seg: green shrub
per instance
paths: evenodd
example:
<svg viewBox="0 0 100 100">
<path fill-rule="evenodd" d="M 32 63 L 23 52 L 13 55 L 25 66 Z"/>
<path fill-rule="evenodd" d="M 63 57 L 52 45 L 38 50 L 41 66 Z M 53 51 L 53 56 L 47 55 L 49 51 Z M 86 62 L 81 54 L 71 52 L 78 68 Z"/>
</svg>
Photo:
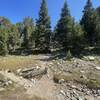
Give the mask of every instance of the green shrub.
<svg viewBox="0 0 100 100">
<path fill-rule="evenodd" d="M 71 60 L 72 56 L 71 52 L 69 51 L 71 50 L 68 50 L 66 58 L 68 59 L 66 60 Z"/>
</svg>

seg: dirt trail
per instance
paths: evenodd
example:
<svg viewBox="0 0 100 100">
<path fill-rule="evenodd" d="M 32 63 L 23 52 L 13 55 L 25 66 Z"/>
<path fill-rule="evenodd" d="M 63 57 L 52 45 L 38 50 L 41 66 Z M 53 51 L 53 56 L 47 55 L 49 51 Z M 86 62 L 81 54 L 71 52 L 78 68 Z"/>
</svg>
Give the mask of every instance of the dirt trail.
<svg viewBox="0 0 100 100">
<path fill-rule="evenodd" d="M 32 81 L 21 77 L 16 75 L 13 73 L 9 73 L 6 71 L 0 71 L 0 75 L 1 74 L 5 77 L 11 80 L 17 84 L 19 86 L 21 86 L 25 88 L 26 90 L 26 95 L 27 93 L 29 97 L 32 98 L 32 96 L 35 96 L 33 95 L 38 96 L 42 98 L 45 98 L 47 100 L 58 100 L 55 95 L 55 91 L 56 87 L 54 81 L 53 83 L 53 79 L 52 81 L 48 76 L 48 74 L 43 76 L 42 77 L 40 80 L 36 79 L 33 79 L 36 81 L 32 82 Z M 47 65 L 46 61 L 41 61 L 39 62 L 41 66 L 42 67 L 47 66 Z M 42 56 L 42 59 L 48 58 L 46 57 L 48 56 L 43 56 L 45 57 Z M 41 60 L 41 57 L 40 58 Z"/>
<path fill-rule="evenodd" d="M 55 97 L 53 96 L 54 94 L 55 85 L 54 84 L 51 80 L 49 80 L 47 76 L 43 76 L 40 80 L 36 80 L 34 84 L 32 81 L 31 81 L 18 76 L 13 73 L 9 73 L 4 71 L 0 71 L 0 75 L 1 74 L 5 77 L 15 82 L 16 83 L 18 84 L 16 85 L 22 86 L 28 91 L 26 93 L 31 97 L 35 95 L 38 96 L 45 98 L 48 100 L 57 100 L 53 98 Z"/>
</svg>

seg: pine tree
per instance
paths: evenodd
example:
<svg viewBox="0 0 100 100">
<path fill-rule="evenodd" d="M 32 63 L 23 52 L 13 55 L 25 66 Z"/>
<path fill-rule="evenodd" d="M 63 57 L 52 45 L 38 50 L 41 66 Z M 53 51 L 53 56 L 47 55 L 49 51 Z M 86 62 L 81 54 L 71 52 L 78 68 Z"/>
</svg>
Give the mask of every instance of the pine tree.
<svg viewBox="0 0 100 100">
<path fill-rule="evenodd" d="M 27 48 L 29 48 L 31 43 L 31 41 L 33 41 L 32 35 L 34 31 L 34 23 L 32 18 L 28 17 L 26 17 L 23 21 L 22 30 L 21 34 L 22 42 L 22 47 Z"/>
<path fill-rule="evenodd" d="M 100 16 L 100 8 L 99 6 L 96 10 L 99 16 Z"/>
<path fill-rule="evenodd" d="M 87 41 L 89 44 L 89 45 L 93 46 L 95 43 L 95 37 L 93 29 L 92 20 L 93 20 L 92 17 L 94 9 L 93 8 L 91 0 L 87 0 L 86 6 L 84 8 L 83 14 L 80 24 L 81 22 L 81 24 L 86 32 L 85 36 L 87 40 Z"/>
<path fill-rule="evenodd" d="M 1 28 L 1 25 L 0 27 L 0 55 L 3 56 L 4 56 L 8 53 L 6 41 L 7 39 L 6 30 Z"/>
<path fill-rule="evenodd" d="M 75 54 L 79 54 L 82 50 L 83 48 L 84 50 L 85 43 L 84 32 L 80 24 L 76 22 L 73 23 L 72 37 L 72 43 L 73 51 Z"/>
<path fill-rule="evenodd" d="M 56 33 L 55 37 L 59 44 L 63 45 L 61 46 L 68 49 L 71 45 L 71 41 L 72 29 L 72 20 L 69 9 L 68 8 L 67 2 L 65 2 L 61 12 L 61 16 L 60 19 L 57 24 L 56 29 Z"/>
<path fill-rule="evenodd" d="M 9 19 L 8 21 L 8 19 L 4 17 L 0 17 L 0 55 L 6 55 L 8 53 L 7 42 L 8 36 L 10 32 L 12 24 L 11 23 Z"/>
<path fill-rule="evenodd" d="M 8 34 L 7 41 L 7 45 L 9 52 L 11 52 L 15 50 L 15 49 L 19 47 L 20 39 L 20 35 L 16 26 L 17 25 L 12 25 Z"/>
<path fill-rule="evenodd" d="M 94 12 L 92 16 L 92 22 L 93 28 L 92 29 L 95 35 L 95 40 L 96 46 L 99 46 L 100 48 L 100 17 L 99 10 L 97 11 L 98 10 L 94 10 Z"/>
<path fill-rule="evenodd" d="M 50 38 L 51 30 L 50 21 L 50 17 L 48 15 L 48 11 L 47 7 L 46 2 L 47 1 L 43 0 L 42 1 L 39 13 L 39 18 L 36 23 L 36 38 L 35 42 L 36 48 L 39 48 L 41 50 L 45 50 L 47 52 L 49 50 Z"/>
<path fill-rule="evenodd" d="M 28 27 L 26 25 L 23 30 L 23 36 L 22 34 L 23 40 L 23 41 L 21 45 L 22 45 L 22 48 L 23 46 L 26 50 L 29 46 L 29 42 L 28 33 Z"/>
</svg>

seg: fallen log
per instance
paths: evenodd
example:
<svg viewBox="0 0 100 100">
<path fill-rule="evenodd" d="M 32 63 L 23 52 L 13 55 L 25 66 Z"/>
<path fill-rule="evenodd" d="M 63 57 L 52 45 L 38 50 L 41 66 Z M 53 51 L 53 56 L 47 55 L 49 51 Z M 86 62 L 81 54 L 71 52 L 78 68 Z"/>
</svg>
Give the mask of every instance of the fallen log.
<svg viewBox="0 0 100 100">
<path fill-rule="evenodd" d="M 32 71 L 36 69 L 35 67 L 31 67 L 33 68 L 28 68 L 21 70 L 21 73 L 26 73 L 30 71 Z"/>
<path fill-rule="evenodd" d="M 37 76 L 46 74 L 47 72 L 47 68 L 45 67 L 46 68 L 34 69 L 30 69 L 32 70 L 28 69 L 26 71 L 26 69 L 20 73 L 21 76 L 25 78 L 32 78 Z"/>
</svg>

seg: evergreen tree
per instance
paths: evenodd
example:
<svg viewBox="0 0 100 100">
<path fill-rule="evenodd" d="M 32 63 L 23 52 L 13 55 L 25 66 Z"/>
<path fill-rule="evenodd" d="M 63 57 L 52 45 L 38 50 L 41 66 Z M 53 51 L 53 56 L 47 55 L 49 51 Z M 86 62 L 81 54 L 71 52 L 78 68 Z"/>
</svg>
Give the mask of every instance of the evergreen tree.
<svg viewBox="0 0 100 100">
<path fill-rule="evenodd" d="M 29 48 L 31 43 L 31 41 L 35 38 L 32 38 L 32 34 L 34 33 L 34 23 L 32 18 L 28 17 L 26 17 L 23 22 L 22 30 L 21 34 L 22 42 L 22 47 L 27 48 Z"/>
<path fill-rule="evenodd" d="M 28 33 L 28 29 L 26 25 L 23 30 L 23 38 L 22 47 L 27 48 L 29 47 L 29 42 Z"/>
<path fill-rule="evenodd" d="M 8 34 L 7 41 L 7 45 L 9 52 L 13 51 L 17 48 L 19 47 L 20 37 L 20 35 L 16 26 L 17 25 L 12 25 L 10 30 Z"/>
<path fill-rule="evenodd" d="M 87 41 L 89 44 L 89 45 L 93 46 L 95 43 L 95 35 L 93 30 L 92 19 L 93 21 L 92 17 L 94 9 L 93 8 L 91 0 L 87 0 L 86 6 L 84 8 L 83 14 L 80 24 L 81 22 L 81 24 L 86 32 L 85 36 L 87 40 Z"/>
<path fill-rule="evenodd" d="M 47 53 L 49 49 L 50 39 L 51 30 L 50 21 L 50 17 L 48 16 L 48 12 L 46 2 L 47 1 L 43 0 L 42 1 L 39 13 L 39 18 L 36 23 L 36 38 L 35 42 L 36 48 L 39 48 L 41 50 L 45 50 Z"/>
<path fill-rule="evenodd" d="M 6 41 L 7 39 L 6 30 L 2 29 L 0 25 L 0 55 L 4 56 L 8 53 Z"/>
<path fill-rule="evenodd" d="M 65 2 L 61 12 L 61 17 L 57 24 L 56 28 L 56 32 L 55 37 L 59 44 L 61 44 L 63 47 L 68 49 L 71 45 L 71 41 L 72 29 L 72 20 L 68 7 L 67 2 Z"/>
<path fill-rule="evenodd" d="M 0 55 L 6 55 L 8 53 L 7 42 L 8 36 L 10 32 L 12 24 L 11 23 L 8 19 L 4 17 L 0 17 Z"/>
<path fill-rule="evenodd" d="M 92 25 L 93 25 L 92 29 L 95 35 L 95 42 L 96 46 L 100 46 L 100 15 L 99 14 L 95 9 L 92 16 Z"/>
<path fill-rule="evenodd" d="M 75 54 L 77 54 L 81 52 L 85 45 L 84 31 L 83 30 L 80 24 L 75 22 L 73 24 L 72 36 L 72 40 L 73 52 L 75 52 Z"/>
<path fill-rule="evenodd" d="M 100 8 L 99 6 L 96 10 L 98 15 L 100 16 Z"/>
</svg>

